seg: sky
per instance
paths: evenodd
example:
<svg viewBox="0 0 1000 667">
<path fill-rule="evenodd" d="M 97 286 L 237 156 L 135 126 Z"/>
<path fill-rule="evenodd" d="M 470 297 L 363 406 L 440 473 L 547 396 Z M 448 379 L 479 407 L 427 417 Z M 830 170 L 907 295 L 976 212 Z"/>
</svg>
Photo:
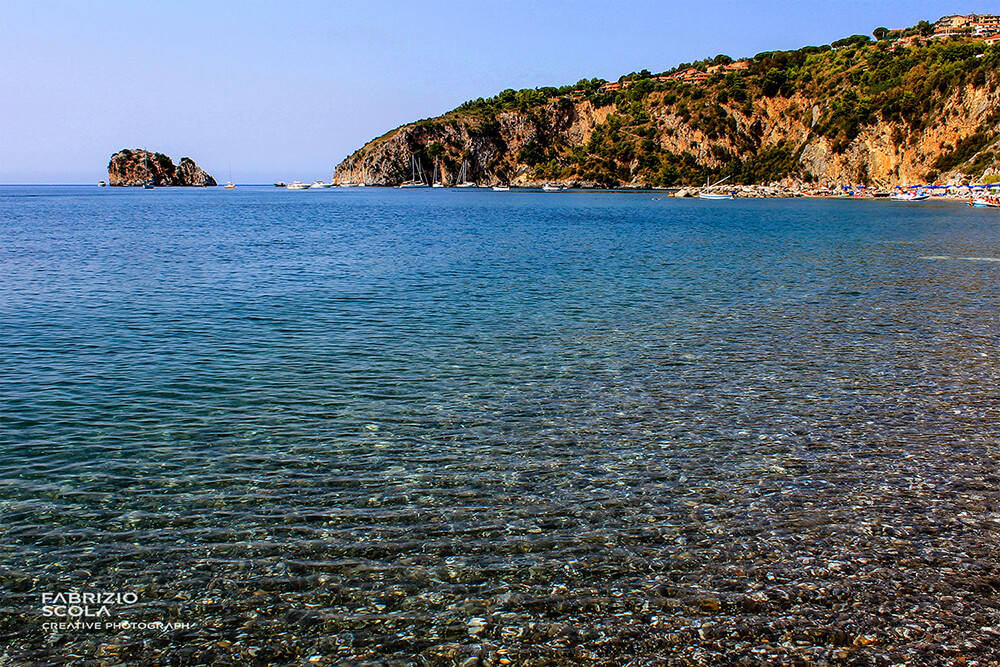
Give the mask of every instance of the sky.
<svg viewBox="0 0 1000 667">
<path fill-rule="evenodd" d="M 642 68 L 655 72 L 722 53 L 738 58 L 766 51 L 825 44 L 852 34 L 870 34 L 875 27 L 905 27 L 951 14 L 1000 12 L 996 3 L 976 0 L 929 1 L 795 0 L 701 2 L 582 0 L 350 1 L 106 1 L 0 0 L 0 184 L 94 183 L 107 177 L 108 158 L 120 148 L 145 148 L 170 155 L 176 162 L 187 155 L 219 180 L 246 183 L 330 179 L 335 165 L 369 140 L 405 123 L 439 115 L 470 99 L 492 96 L 502 90 L 567 85 L 584 78 L 614 79 Z"/>
</svg>

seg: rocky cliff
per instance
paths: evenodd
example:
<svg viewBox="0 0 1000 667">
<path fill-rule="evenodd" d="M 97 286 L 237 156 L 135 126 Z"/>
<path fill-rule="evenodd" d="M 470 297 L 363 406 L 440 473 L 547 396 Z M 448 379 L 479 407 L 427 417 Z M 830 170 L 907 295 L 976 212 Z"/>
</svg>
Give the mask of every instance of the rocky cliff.
<svg viewBox="0 0 1000 667">
<path fill-rule="evenodd" d="M 139 149 L 124 149 L 112 155 L 108 167 L 108 183 L 112 186 L 140 186 L 150 183 L 157 186 L 217 186 L 215 179 L 200 168 L 189 157 L 182 157 L 179 165 L 175 166 L 171 158 L 163 154 Z"/>
<path fill-rule="evenodd" d="M 1000 132 L 1000 47 L 969 39 L 913 41 L 905 48 L 886 41 L 869 43 L 865 37 L 841 41 L 841 48 L 809 47 L 791 52 L 768 52 L 729 67 L 725 56 L 655 76 L 647 72 L 629 75 L 610 85 L 597 79 L 559 88 L 504 92 L 492 99 L 472 101 L 441 117 L 403 126 L 366 144 L 336 167 L 336 179 L 391 186 L 411 177 L 411 164 L 420 164 L 428 181 L 435 168 L 444 182 L 451 185 L 464 166 L 469 179 L 486 185 L 501 182 L 530 186 L 552 181 L 579 186 L 649 187 L 705 183 L 705 179 L 729 176 L 734 183 L 797 181 L 834 185 L 860 183 L 884 187 L 922 182 L 959 183 L 997 175 Z"/>
</svg>

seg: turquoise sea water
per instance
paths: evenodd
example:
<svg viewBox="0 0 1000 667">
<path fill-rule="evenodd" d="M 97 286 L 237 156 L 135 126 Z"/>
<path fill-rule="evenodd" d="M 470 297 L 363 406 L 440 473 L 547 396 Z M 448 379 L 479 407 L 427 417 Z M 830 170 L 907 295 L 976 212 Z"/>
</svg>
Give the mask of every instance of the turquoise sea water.
<svg viewBox="0 0 1000 667">
<path fill-rule="evenodd" d="M 292 192 L 270 188 L 133 190 L 89 187 L 0 187 L 0 585 L 0 634 L 22 664 L 73 664 L 80 657 L 169 664 L 299 664 L 317 655 L 325 665 L 390 660 L 439 664 L 601 661 L 799 657 L 875 664 L 911 655 L 946 664 L 958 654 L 995 655 L 988 627 L 1000 625 L 997 592 L 1000 291 L 1000 215 L 954 203 L 817 200 L 654 201 L 649 193 L 407 191 L 368 189 Z M 110 609 L 114 621 L 189 623 L 181 630 L 48 630 L 41 594 L 75 589 L 133 592 L 139 601 Z"/>
</svg>

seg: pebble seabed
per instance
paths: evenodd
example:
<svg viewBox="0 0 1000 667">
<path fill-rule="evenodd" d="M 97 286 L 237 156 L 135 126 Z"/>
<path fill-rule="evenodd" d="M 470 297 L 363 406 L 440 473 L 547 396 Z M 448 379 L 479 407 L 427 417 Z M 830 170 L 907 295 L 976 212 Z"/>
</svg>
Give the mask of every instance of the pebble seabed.
<svg viewBox="0 0 1000 667">
<path fill-rule="evenodd" d="M 532 472 L 519 457 L 500 473 L 473 451 L 467 461 L 426 459 L 407 479 L 364 494 L 366 479 L 317 489 L 309 470 L 259 486 L 250 497 L 220 497 L 207 508 L 170 518 L 93 509 L 89 521 L 118 521 L 117 542 L 80 549 L 63 548 L 96 529 L 70 525 L 39 538 L 56 552 L 45 565 L 25 564 L 41 576 L 3 570 L 4 608 L 0 627 L 3 665 L 279 665 L 290 664 L 387 665 L 716 665 L 720 664 L 995 665 L 1000 655 L 1000 570 L 997 565 L 997 469 L 982 447 L 970 442 L 957 450 L 904 453 L 889 447 L 861 454 L 816 445 L 807 459 L 790 448 L 755 461 L 744 452 L 706 449 L 611 461 L 587 452 L 568 460 L 548 451 L 546 470 Z M 39 594 L 83 583 L 91 589 L 135 592 L 137 604 L 111 606 L 114 622 L 186 624 L 180 629 L 117 629 L 112 632 L 45 629 L 39 613 Z M 219 524 L 254 501 L 258 526 L 204 528 L 204 511 Z M 668 472 L 683 462 L 683 475 Z"/>
</svg>

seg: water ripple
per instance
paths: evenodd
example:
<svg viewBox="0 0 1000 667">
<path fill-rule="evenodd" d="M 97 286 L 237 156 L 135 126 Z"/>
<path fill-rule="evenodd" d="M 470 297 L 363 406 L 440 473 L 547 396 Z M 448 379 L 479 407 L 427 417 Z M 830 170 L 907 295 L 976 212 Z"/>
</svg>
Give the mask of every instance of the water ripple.
<svg viewBox="0 0 1000 667">
<path fill-rule="evenodd" d="M 0 580 L 9 591 L 0 632 L 18 664 L 74 664 L 75 657 L 142 663 L 325 663 L 532 664 L 665 658 L 681 664 L 785 661 L 952 664 L 957 655 L 997 657 L 982 628 L 997 626 L 998 430 L 996 341 L 1000 332 L 995 222 L 977 210 L 939 205 L 907 209 L 839 202 L 735 201 L 725 213 L 682 201 L 652 202 L 642 195 L 338 192 L 289 199 L 285 191 L 139 192 L 56 189 L 12 190 L 0 199 L 0 339 Z M 192 622 L 196 630 L 47 632 L 42 627 L 40 595 L 74 587 L 136 592 L 138 604 L 114 610 L 119 620 Z"/>
</svg>

